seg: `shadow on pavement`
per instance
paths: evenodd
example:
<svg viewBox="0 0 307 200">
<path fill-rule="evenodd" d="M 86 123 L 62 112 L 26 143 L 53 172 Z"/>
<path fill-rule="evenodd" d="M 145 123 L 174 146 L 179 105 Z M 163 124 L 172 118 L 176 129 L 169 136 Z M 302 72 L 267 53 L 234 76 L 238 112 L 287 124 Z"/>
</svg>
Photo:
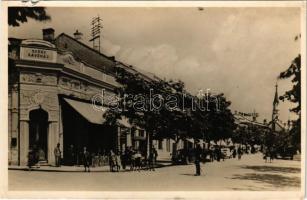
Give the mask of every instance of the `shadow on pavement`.
<svg viewBox="0 0 307 200">
<path fill-rule="evenodd" d="M 33 172 L 33 171 L 40 172 L 68 172 L 87 173 L 89 172 L 85 172 L 81 165 L 76 168 L 72 166 L 64 166 L 63 164 L 63 167 L 48 166 L 44 167 L 32 167 L 30 171 L 28 167 L 19 167 L 13 168 L 15 167 L 7 168 L 10 170 L 19 170 Z M 110 172 L 108 166 L 104 166 L 107 168 L 100 168 L 90 167 L 90 173 L 98 173 L 96 172 L 103 173 L 119 173 L 117 172 Z M 173 164 L 172 163 L 168 161 L 162 162 L 158 161 L 154 168 L 156 169 L 161 168 L 173 166 Z M 139 170 L 130 170 L 130 166 L 127 166 L 126 170 L 121 169 L 119 172 L 128 172 L 149 171 L 147 172 L 151 171 L 151 170 L 143 168 Z"/>
<path fill-rule="evenodd" d="M 282 175 L 272 174 L 263 174 L 247 173 L 249 174 L 239 175 L 234 175 L 231 179 L 249 180 L 256 181 L 263 183 L 269 184 L 276 187 L 300 187 L 300 178 L 296 177 L 287 177 Z"/>
<path fill-rule="evenodd" d="M 196 176 L 193 174 L 181 174 L 179 175 L 192 176 Z"/>
<path fill-rule="evenodd" d="M 181 174 L 179 175 L 189 176 L 198 177 L 205 176 L 207 175 L 202 173 L 201 175 L 197 176 L 194 174 Z"/>
<path fill-rule="evenodd" d="M 262 166 L 249 166 L 245 165 L 247 166 L 242 166 L 241 168 L 253 170 L 261 172 L 267 172 L 284 173 L 300 173 L 301 171 L 301 169 L 300 168 L 290 167 L 285 167 L 269 166 L 264 165 Z"/>
</svg>

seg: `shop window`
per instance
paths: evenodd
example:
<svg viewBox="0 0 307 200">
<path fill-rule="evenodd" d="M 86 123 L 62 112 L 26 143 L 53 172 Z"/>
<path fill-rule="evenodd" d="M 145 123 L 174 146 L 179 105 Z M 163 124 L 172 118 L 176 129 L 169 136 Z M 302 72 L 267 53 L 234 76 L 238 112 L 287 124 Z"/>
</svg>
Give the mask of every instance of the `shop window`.
<svg viewBox="0 0 307 200">
<path fill-rule="evenodd" d="M 163 149 L 163 145 L 162 140 L 159 140 L 158 143 L 158 149 L 162 150 Z"/>
</svg>

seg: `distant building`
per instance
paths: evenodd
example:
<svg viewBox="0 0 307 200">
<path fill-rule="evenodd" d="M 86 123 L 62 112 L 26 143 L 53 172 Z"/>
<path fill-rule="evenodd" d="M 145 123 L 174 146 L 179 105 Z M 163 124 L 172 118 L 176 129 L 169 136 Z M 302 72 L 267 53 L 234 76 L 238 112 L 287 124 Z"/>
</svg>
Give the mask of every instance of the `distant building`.
<svg viewBox="0 0 307 200">
<path fill-rule="evenodd" d="M 273 101 L 272 119 L 270 123 L 268 125 L 272 131 L 273 132 L 277 132 L 286 131 L 286 125 L 282 123 L 282 122 L 279 118 L 279 112 L 278 107 L 277 109 L 279 103 L 278 94 L 278 86 L 276 83 L 275 88 L 275 93 Z"/>
</svg>

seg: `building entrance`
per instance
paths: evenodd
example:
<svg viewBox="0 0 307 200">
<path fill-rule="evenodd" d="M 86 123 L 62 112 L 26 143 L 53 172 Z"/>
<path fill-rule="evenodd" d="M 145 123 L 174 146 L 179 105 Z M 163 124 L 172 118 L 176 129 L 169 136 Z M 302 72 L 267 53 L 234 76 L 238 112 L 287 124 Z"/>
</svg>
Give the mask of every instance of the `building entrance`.
<svg viewBox="0 0 307 200">
<path fill-rule="evenodd" d="M 29 117 L 30 117 L 29 130 L 29 148 L 32 149 L 37 152 L 39 161 L 45 161 L 47 160 L 48 150 L 47 136 L 48 132 L 48 113 L 42 109 L 38 109 L 31 111 Z"/>
</svg>

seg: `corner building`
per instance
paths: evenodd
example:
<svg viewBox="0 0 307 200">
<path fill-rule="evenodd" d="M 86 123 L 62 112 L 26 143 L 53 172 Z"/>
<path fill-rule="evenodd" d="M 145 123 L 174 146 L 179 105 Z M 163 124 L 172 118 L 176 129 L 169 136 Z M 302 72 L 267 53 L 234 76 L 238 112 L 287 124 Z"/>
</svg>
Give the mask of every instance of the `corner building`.
<svg viewBox="0 0 307 200">
<path fill-rule="evenodd" d="M 123 150 L 126 146 L 131 146 L 146 153 L 148 149 L 148 137 L 146 132 L 135 128 L 125 119 L 119 120 L 117 126 L 104 125 L 103 113 L 107 110 L 107 105 L 98 105 L 99 109 L 94 109 L 92 105 L 92 98 L 104 92 L 103 98 L 107 98 L 111 95 L 115 95 L 115 89 L 121 86 L 116 82 L 114 66 L 119 64 L 126 66 L 115 61 L 114 57 L 108 57 L 87 46 L 80 41 L 64 33 L 55 38 L 53 28 L 43 29 L 43 39 L 25 39 L 9 38 L 9 92 L 8 97 L 9 103 L 8 107 L 9 111 L 8 139 L 9 147 L 9 165 L 27 165 L 29 149 L 36 148 L 40 153 L 40 161 L 53 166 L 55 159 L 53 152 L 56 145 L 60 143 L 64 163 L 67 156 L 68 150 L 72 144 L 78 153 L 85 145 L 91 153 L 113 150 Z"/>
</svg>

